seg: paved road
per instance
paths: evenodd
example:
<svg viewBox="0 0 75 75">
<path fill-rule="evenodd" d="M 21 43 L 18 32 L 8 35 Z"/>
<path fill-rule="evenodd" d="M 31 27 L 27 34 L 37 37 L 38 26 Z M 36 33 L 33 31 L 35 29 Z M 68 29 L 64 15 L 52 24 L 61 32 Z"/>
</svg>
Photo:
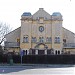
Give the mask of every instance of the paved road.
<svg viewBox="0 0 75 75">
<path fill-rule="evenodd" d="M 22 75 L 40 75 L 38 74 L 45 75 L 43 74 L 48 75 L 75 75 L 75 69 L 74 65 L 64 65 L 66 66 L 62 65 L 34 65 L 36 66 L 32 65 L 30 66 L 0 66 L 0 75 L 15 75 L 15 74 L 19 75 L 17 74 Z"/>
</svg>

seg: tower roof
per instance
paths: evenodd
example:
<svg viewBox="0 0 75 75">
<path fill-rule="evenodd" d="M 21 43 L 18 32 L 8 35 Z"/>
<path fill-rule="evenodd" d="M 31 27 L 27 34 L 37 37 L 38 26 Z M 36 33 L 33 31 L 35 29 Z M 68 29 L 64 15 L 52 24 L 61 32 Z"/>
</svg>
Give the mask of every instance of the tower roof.
<svg viewBox="0 0 75 75">
<path fill-rule="evenodd" d="M 29 12 L 25 12 L 21 15 L 24 16 L 31 16 L 31 13 Z"/>
<path fill-rule="evenodd" d="M 62 16 L 60 12 L 55 12 L 51 15 L 54 16 Z"/>
</svg>

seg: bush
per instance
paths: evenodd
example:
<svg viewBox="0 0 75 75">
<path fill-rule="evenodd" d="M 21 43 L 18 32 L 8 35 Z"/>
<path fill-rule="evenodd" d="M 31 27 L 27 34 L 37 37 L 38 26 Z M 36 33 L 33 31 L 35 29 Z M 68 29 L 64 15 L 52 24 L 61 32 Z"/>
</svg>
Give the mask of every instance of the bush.
<svg viewBox="0 0 75 75">
<path fill-rule="evenodd" d="M 1 44 L 0 46 L 0 55 L 4 54 L 3 53 L 3 50 Z"/>
</svg>

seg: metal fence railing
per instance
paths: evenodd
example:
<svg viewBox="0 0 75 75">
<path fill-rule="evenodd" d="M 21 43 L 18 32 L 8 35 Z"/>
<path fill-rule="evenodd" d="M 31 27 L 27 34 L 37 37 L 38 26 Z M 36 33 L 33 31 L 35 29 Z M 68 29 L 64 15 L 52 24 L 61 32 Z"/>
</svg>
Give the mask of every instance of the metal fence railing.
<svg viewBox="0 0 75 75">
<path fill-rule="evenodd" d="M 75 48 L 75 43 L 66 43 L 62 45 L 64 46 L 62 47 L 67 48 Z"/>
<path fill-rule="evenodd" d="M 5 42 L 5 47 L 20 47 L 20 44 L 17 42 Z"/>
</svg>

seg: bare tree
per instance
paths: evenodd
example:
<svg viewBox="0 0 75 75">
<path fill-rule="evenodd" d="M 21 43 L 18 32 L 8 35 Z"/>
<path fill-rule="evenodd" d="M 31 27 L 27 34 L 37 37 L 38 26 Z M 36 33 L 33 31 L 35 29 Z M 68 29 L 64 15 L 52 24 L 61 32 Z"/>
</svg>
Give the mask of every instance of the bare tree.
<svg viewBox="0 0 75 75">
<path fill-rule="evenodd" d="M 1 45 L 5 38 L 4 36 L 10 32 L 11 30 L 10 26 L 5 23 L 0 23 L 0 45 Z"/>
</svg>

